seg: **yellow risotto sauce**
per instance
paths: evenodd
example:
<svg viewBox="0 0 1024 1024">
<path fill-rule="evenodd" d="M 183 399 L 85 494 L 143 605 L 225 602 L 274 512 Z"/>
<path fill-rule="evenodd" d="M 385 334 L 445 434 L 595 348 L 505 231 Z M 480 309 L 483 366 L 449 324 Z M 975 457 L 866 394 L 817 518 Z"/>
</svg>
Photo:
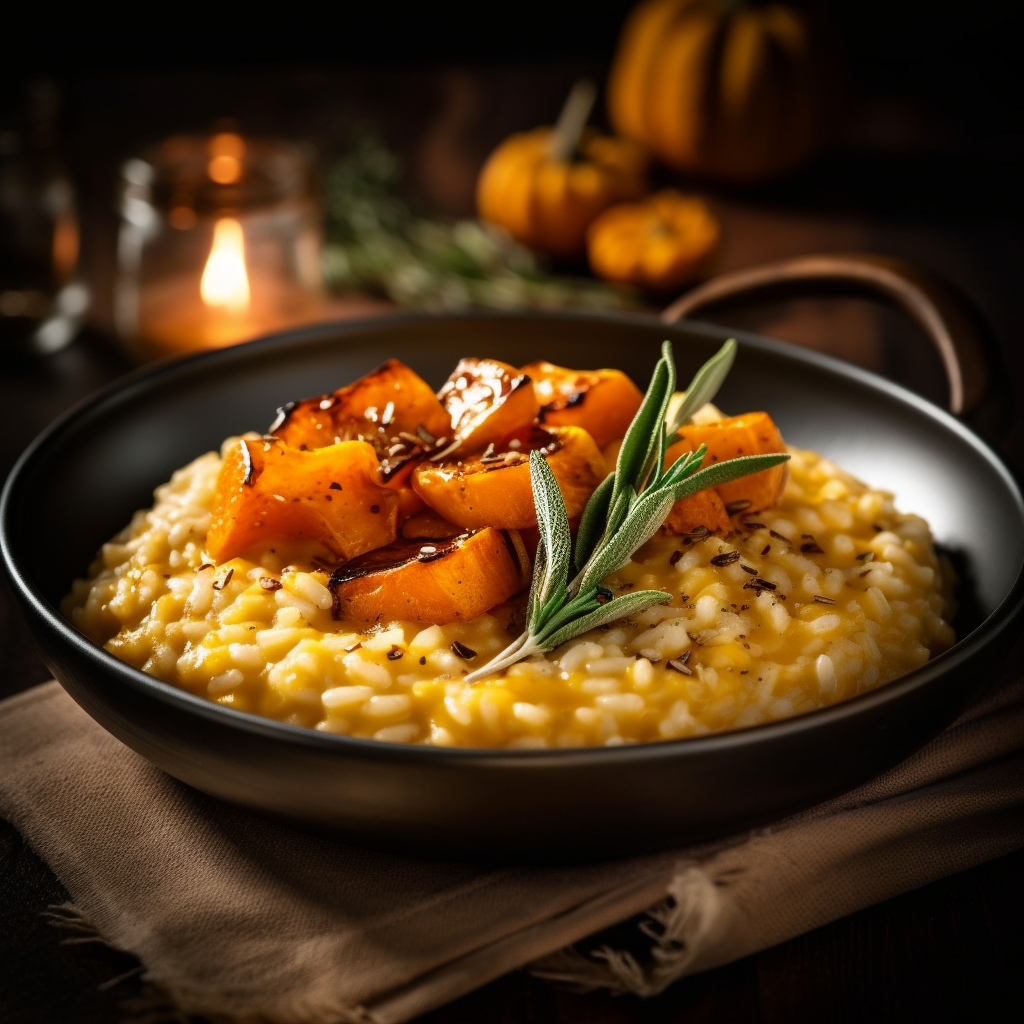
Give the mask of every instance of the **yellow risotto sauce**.
<svg viewBox="0 0 1024 1024">
<path fill-rule="evenodd" d="M 522 606 L 514 602 L 468 621 L 438 626 L 400 620 L 368 627 L 334 619 L 326 572 L 297 549 L 280 542 L 215 565 L 203 550 L 221 456 L 204 454 L 157 490 L 155 504 L 102 549 L 88 579 L 76 582 L 63 610 L 79 630 L 123 660 L 160 679 L 226 706 L 314 729 L 392 742 L 492 748 L 568 747 L 657 741 L 737 729 L 798 715 L 864 693 L 917 667 L 952 643 L 950 587 L 923 519 L 897 511 L 889 494 L 870 489 L 815 453 L 793 449 L 782 502 L 768 511 L 734 516 L 728 537 L 655 535 L 607 584 L 611 590 L 664 589 L 672 599 L 469 686 L 462 677 L 501 651 L 522 628 Z"/>
</svg>

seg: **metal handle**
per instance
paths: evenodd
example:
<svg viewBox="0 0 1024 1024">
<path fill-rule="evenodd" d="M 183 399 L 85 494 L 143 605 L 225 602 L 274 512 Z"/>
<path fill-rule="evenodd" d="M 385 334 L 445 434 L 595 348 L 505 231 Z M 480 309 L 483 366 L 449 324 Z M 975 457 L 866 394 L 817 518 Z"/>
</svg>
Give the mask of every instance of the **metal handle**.
<svg viewBox="0 0 1024 1024">
<path fill-rule="evenodd" d="M 974 412 L 989 395 L 992 380 L 991 359 L 980 323 L 965 301 L 948 286 L 919 268 L 898 259 L 863 253 L 839 253 L 814 255 L 765 264 L 719 276 L 695 288 L 671 304 L 660 316 L 664 322 L 673 322 L 702 309 L 742 295 L 782 291 L 790 292 L 825 285 L 889 300 L 920 325 L 939 354 L 949 383 L 949 410 L 960 417 Z"/>
</svg>

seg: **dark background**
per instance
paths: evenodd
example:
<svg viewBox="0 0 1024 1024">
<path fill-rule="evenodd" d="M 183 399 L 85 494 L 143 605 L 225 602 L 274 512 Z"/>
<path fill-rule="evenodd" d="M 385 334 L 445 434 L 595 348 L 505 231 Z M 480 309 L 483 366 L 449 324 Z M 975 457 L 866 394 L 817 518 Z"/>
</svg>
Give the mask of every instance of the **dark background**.
<svg viewBox="0 0 1024 1024">
<path fill-rule="evenodd" d="M 355 127 L 370 124 L 396 151 L 406 165 L 408 190 L 437 212 L 471 216 L 473 180 L 489 150 L 510 132 L 553 121 L 561 98 L 580 74 L 604 82 L 629 3 L 561 4 L 531 0 L 504 8 L 481 4 L 455 11 L 432 5 L 344 4 L 326 11 L 286 4 L 259 15 L 247 7 L 210 11 L 167 6 L 111 15 L 92 9 L 67 16 L 21 9 L 10 13 L 0 89 L 0 117 L 9 120 L 27 81 L 45 75 L 60 93 L 59 147 L 78 190 L 83 213 L 83 256 L 94 287 L 93 323 L 108 326 L 118 167 L 123 160 L 171 133 L 208 130 L 217 119 L 229 119 L 244 132 L 313 141 L 325 165 L 345 150 Z M 1008 342 L 1020 334 L 1020 308 L 986 281 L 968 259 L 948 264 L 909 235 L 959 231 L 983 257 L 1021 267 L 1019 184 L 1023 169 L 1019 5 L 1005 0 L 979 0 L 968 9 L 906 0 L 841 0 L 817 6 L 830 25 L 834 65 L 842 88 L 825 150 L 801 173 L 776 185 L 739 189 L 672 176 L 672 182 L 757 211 L 836 220 L 858 218 L 886 224 L 890 236 L 873 244 L 954 277 Z M 745 250 L 729 254 L 727 265 L 750 262 Z M 595 123 L 603 120 L 603 94 L 594 112 Z"/>
<path fill-rule="evenodd" d="M 208 10 L 175 6 L 105 11 L 4 10 L 0 129 L 14 116 L 29 81 L 45 75 L 61 95 L 58 146 L 80 194 L 84 268 L 95 302 L 82 338 L 50 360 L 32 365 L 6 358 L 0 364 L 0 401 L 9 415 L 0 447 L 4 471 L 30 438 L 71 401 L 120 372 L 124 364 L 109 329 L 118 168 L 122 160 L 174 132 L 207 130 L 216 119 L 231 118 L 244 132 L 313 141 L 325 164 L 344 152 L 354 127 L 370 122 L 404 160 L 409 190 L 440 213 L 470 215 L 474 177 L 489 150 L 510 132 L 553 121 L 560 99 L 581 73 L 604 80 L 628 3 L 562 5 L 531 1 L 449 14 L 441 6 L 337 5 L 328 12 L 304 5 Z M 710 197 L 728 232 L 720 270 L 820 249 L 860 248 L 900 256 L 935 271 L 966 293 L 992 325 L 1004 381 L 1024 394 L 1024 252 L 1020 230 L 1022 153 L 1021 4 L 983 0 L 959 8 L 930 3 L 843 0 L 827 5 L 844 92 L 827 147 L 809 167 L 784 182 L 747 190 L 679 179 Z M 999 1019 L 1007 997 L 1018 1005 L 1024 855 L 1017 854 L 874 907 L 756 956 L 688 981 L 651 1002 L 570 996 L 522 976 L 510 976 L 432 1016 L 430 1021 L 649 1022 Z M 101 993 L 97 984 L 135 966 L 131 960 L 98 947 L 63 946 L 40 912 L 67 897 L 59 883 L 6 824 L 0 823 L 0 1015 L 15 1021 L 109 1020 L 134 982 Z M 894 314 L 821 302 L 735 311 L 730 323 L 836 351 L 866 363 L 942 401 L 943 380 L 921 338 Z M 5 694 L 48 677 L 9 599 L 2 606 Z M 990 439 L 1019 470 L 1024 437 L 1019 418 L 1008 434 Z"/>
</svg>

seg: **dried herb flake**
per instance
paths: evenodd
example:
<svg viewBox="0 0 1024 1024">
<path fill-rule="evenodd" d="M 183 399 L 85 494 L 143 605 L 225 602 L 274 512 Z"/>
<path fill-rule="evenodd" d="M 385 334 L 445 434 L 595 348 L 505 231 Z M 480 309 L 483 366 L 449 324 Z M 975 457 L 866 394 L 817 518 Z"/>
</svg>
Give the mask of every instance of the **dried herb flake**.
<svg viewBox="0 0 1024 1024">
<path fill-rule="evenodd" d="M 713 556 L 710 560 L 711 565 L 718 567 L 724 567 L 732 564 L 738 561 L 740 557 L 740 551 L 733 550 Z"/>
</svg>

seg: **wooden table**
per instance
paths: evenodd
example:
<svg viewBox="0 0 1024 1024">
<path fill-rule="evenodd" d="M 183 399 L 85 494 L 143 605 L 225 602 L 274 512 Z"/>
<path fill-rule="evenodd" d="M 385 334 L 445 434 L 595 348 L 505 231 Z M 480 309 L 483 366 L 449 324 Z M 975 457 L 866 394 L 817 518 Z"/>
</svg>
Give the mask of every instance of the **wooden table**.
<svg viewBox="0 0 1024 1024">
<path fill-rule="evenodd" d="M 73 401 L 128 369 L 108 331 L 113 229 L 110 200 L 116 162 L 159 134 L 194 124 L 217 106 L 244 112 L 252 129 L 314 137 L 326 153 L 338 140 L 331 114 L 341 97 L 358 112 L 378 118 L 408 161 L 415 184 L 436 207 L 458 215 L 470 212 L 473 176 L 487 150 L 506 132 L 545 120 L 586 61 L 529 68 L 459 66 L 381 71 L 370 68 L 242 69 L 227 78 L 193 69 L 185 80 L 168 72 L 83 73 L 70 79 L 74 102 L 68 140 L 87 215 L 86 264 L 96 299 L 92 324 L 72 346 L 42 362 L 6 358 L 0 378 L 0 400 L 6 416 L 0 451 L 4 474 L 29 438 Z M 569 1024 L 819 1021 L 998 1020 L 1004 1007 L 1021 1006 L 1017 982 L 1024 946 L 1019 919 L 1024 907 L 1024 851 L 885 902 L 749 958 L 679 983 L 654 1000 L 571 994 L 517 972 L 424 1017 L 423 1022 L 561 1022 Z M 989 126 L 980 138 L 967 117 L 936 118 L 927 95 L 896 95 L 867 89 L 836 147 L 796 182 L 759 193 L 706 190 L 725 227 L 719 271 L 807 252 L 861 249 L 909 258 L 955 281 L 982 308 L 994 329 L 1019 400 L 1024 397 L 1020 336 L 1024 315 L 1020 238 L 1009 216 L 1021 170 L 1020 151 L 1007 141 L 1013 133 Z M 64 945 L 41 912 L 67 898 L 61 884 L 8 824 L 0 823 L 0 1019 L 10 1023 L 115 1021 L 140 984 L 133 958 L 95 945 Z M 914 331 L 895 314 L 844 301 L 810 299 L 733 311 L 729 324 L 828 349 L 908 383 L 936 402 L 945 398 L 937 361 Z M 5 586 L 0 594 L 0 647 L 5 653 L 0 696 L 17 692 L 49 677 Z M 1021 417 L 1001 444 L 1004 455 L 1021 473 Z"/>
</svg>

